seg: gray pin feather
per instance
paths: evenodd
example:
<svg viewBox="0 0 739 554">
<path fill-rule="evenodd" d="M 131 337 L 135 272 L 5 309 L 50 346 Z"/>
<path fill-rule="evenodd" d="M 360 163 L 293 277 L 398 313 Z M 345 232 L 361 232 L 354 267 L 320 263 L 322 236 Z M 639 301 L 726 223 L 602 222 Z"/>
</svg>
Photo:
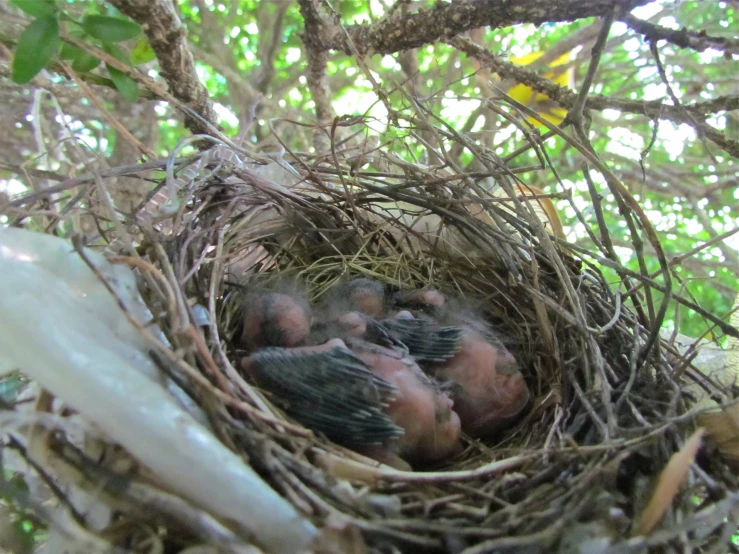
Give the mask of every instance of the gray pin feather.
<svg viewBox="0 0 739 554">
<path fill-rule="evenodd" d="M 376 375 L 358 358 L 345 348 L 337 347 L 327 350 L 312 352 L 280 348 L 267 348 L 259 350 L 248 358 L 248 362 L 259 385 L 273 394 L 284 406 L 287 413 L 307 427 L 322 433 L 335 442 L 348 445 L 368 445 L 383 444 L 402 435 L 404 431 L 392 422 L 383 409 L 396 398 L 398 391 L 394 385 Z"/>
<path fill-rule="evenodd" d="M 410 319 L 392 318 L 383 320 L 379 323 L 386 329 L 387 333 L 406 346 L 410 355 L 417 360 L 423 362 L 443 362 L 458 353 L 461 347 L 461 337 L 464 330 L 460 327 L 454 326 L 436 327 L 431 323 L 423 319 Z"/>
</svg>

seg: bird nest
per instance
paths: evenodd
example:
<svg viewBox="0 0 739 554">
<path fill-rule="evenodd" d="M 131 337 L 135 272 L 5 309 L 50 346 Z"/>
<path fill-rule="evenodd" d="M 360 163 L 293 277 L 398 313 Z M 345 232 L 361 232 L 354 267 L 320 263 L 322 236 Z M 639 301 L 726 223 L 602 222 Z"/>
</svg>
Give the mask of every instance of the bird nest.
<svg viewBox="0 0 739 554">
<path fill-rule="evenodd" d="M 250 522 L 233 521 L 176 488 L 126 447 L 106 447 L 106 457 L 84 451 L 59 425 L 46 438 L 46 458 L 33 466 L 52 483 L 62 475 L 110 509 L 112 516 L 98 529 L 84 518 L 64 524 L 81 536 L 135 552 L 180 552 L 201 544 L 223 552 L 288 551 L 298 546 L 324 552 L 630 552 L 727 551 L 735 531 L 739 497 L 737 476 L 710 440 L 695 457 L 701 435 L 696 432 L 696 383 L 720 402 L 733 394 L 690 366 L 690 355 L 683 356 L 659 334 L 670 284 L 624 268 L 613 254 L 594 183 L 591 198 L 599 226 L 580 218 L 600 252 L 590 252 L 562 241 L 551 199 L 569 200 L 568 194 L 534 191 L 518 178 L 511 164 L 443 125 L 424 124 L 422 131 L 436 133 L 440 141 L 466 148 L 480 163 L 478 173 L 466 173 L 439 160 L 423 164 L 413 158 L 403 139 L 350 149 L 337 138 L 341 127 L 332 129 L 330 153 L 319 156 L 286 151 L 258 155 L 221 142 L 204 154 L 166 160 L 154 197 L 176 194 L 176 202 L 144 203 L 126 227 L 99 222 L 116 264 L 129 267 L 137 277 L 139 291 L 169 345 L 148 351 L 164 374 L 191 398 L 214 436 L 253 468 L 304 520 L 289 530 L 255 528 Z M 311 432 L 285 416 L 270 398 L 241 375 L 239 335 L 244 291 L 279 280 L 299 282 L 313 302 L 346 277 L 364 277 L 404 288 L 434 287 L 470 301 L 501 331 L 524 372 L 533 399 L 518 422 L 488 440 L 465 439 L 463 452 L 442 463 L 410 472 L 383 466 Z M 661 252 L 656 236 L 635 201 L 590 151 L 575 145 L 616 197 L 637 244 L 642 236 Z M 554 170 L 536 133 L 527 128 L 521 150 L 534 149 L 544 172 Z M 415 137 L 414 119 L 403 120 L 405 137 Z M 606 283 L 601 267 L 619 275 L 620 283 Z M 215 503 L 225 492 L 215 481 L 211 492 Z M 59 417 L 72 417 L 81 406 L 70 405 Z M 51 485 L 51 492 L 69 502 L 64 492 Z M 182 452 L 161 452 L 175 461 Z M 301 538 L 280 540 L 294 531 Z M 130 410 L 141 408 L 132 397 Z M 193 482 L 207 477 L 192 473 Z"/>
</svg>

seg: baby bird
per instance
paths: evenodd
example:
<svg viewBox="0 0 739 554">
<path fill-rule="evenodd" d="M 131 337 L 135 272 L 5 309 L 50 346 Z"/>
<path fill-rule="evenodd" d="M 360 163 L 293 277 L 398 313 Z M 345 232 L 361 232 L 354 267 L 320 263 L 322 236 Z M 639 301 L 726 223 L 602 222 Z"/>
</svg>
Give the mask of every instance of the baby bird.
<svg viewBox="0 0 739 554">
<path fill-rule="evenodd" d="M 338 313 L 357 311 L 375 319 L 380 319 L 385 316 L 392 297 L 387 286 L 379 282 L 366 278 L 357 278 L 336 286 L 329 291 L 324 300 L 323 304 Z"/>
<path fill-rule="evenodd" d="M 247 296 L 245 303 L 242 338 L 244 347 L 250 351 L 263 347 L 295 347 L 303 344 L 310 331 L 312 316 L 311 307 L 305 299 L 296 294 L 277 292 L 261 292 Z"/>
<path fill-rule="evenodd" d="M 420 289 L 418 290 L 402 290 L 397 292 L 392 295 L 391 300 L 392 304 L 397 307 L 401 307 L 432 316 L 441 316 L 444 312 L 447 305 L 447 299 L 441 292 L 435 289 Z"/>
<path fill-rule="evenodd" d="M 466 433 L 473 437 L 484 437 L 497 431 L 521 412 L 529 401 L 530 393 L 515 358 L 506 349 L 496 346 L 482 334 L 468 327 L 461 340 L 461 349 L 455 356 L 431 369 L 438 379 L 449 381 L 452 386 L 450 393 L 455 402 L 455 408 L 459 415 Z"/>
<path fill-rule="evenodd" d="M 436 326 L 432 321 L 414 317 L 409 311 L 403 310 L 391 317 L 384 319 L 379 322 L 394 339 L 402 343 L 412 357 L 420 363 L 425 362 L 442 362 L 449 359 L 461 350 L 461 338 L 464 332 L 463 328 L 459 326 Z"/>
<path fill-rule="evenodd" d="M 310 428 L 324 433 L 332 439 L 344 444 L 381 443 L 397 438 L 404 432 L 383 412 L 398 394 L 397 387 L 377 376 L 360 360 L 354 356 L 341 339 L 332 339 L 321 345 L 291 348 L 262 348 L 242 360 L 242 368 L 256 383 L 275 395 L 277 401 L 283 403 L 287 412 Z"/>
<path fill-rule="evenodd" d="M 407 310 L 388 317 L 394 301 L 388 286 L 366 278 L 358 278 L 333 288 L 326 296 L 319 310 L 321 314 L 320 323 L 314 326 L 313 332 L 323 340 L 333 337 L 344 337 L 348 335 L 385 346 L 405 349 L 417 362 L 438 362 L 446 360 L 459 351 L 462 328 L 451 326 L 438 326 L 424 319 L 414 318 Z"/>
<path fill-rule="evenodd" d="M 397 339 L 391 335 L 386 327 L 363 313 L 356 311 L 352 311 L 333 316 L 324 313 L 324 318 L 319 318 L 311 328 L 308 342 L 313 345 L 322 343 L 332 338 L 348 339 L 353 338 L 388 347 L 407 351 L 404 345 Z"/>
<path fill-rule="evenodd" d="M 355 338 L 390 348 L 395 348 L 405 353 L 418 362 L 441 362 L 447 360 L 459 351 L 461 345 L 460 341 L 463 331 L 461 327 L 450 326 L 438 327 L 429 321 L 414 318 L 408 311 L 400 312 L 392 317 L 377 321 L 362 313 L 354 311 L 345 313 L 333 319 L 320 321 L 312 326 L 310 338 L 311 344 L 317 344 L 332 338 Z"/>
<path fill-rule="evenodd" d="M 462 423 L 463 430 L 473 437 L 483 437 L 494 433 L 518 415 L 529 401 L 530 393 L 514 357 L 502 344 L 484 321 L 459 307 L 455 309 L 444 295 L 438 291 L 411 291 L 395 297 L 396 303 L 416 307 L 419 317 L 429 318 L 431 313 L 437 325 L 451 325 L 463 328 L 458 352 L 444 362 L 424 365 L 425 370 L 441 381 L 449 383 L 451 396 Z"/>
<path fill-rule="evenodd" d="M 454 403 L 446 393 L 440 391 L 438 386 L 424 374 L 420 368 L 411 358 L 396 350 L 356 340 L 348 342 L 352 352 L 370 368 L 374 374 L 386 380 L 398 388 L 398 397 L 388 405 L 385 413 L 405 431 L 395 444 L 391 445 L 388 452 L 412 463 L 427 463 L 440 460 L 454 453 L 459 447 L 461 424 L 458 414 L 453 410 Z"/>
<path fill-rule="evenodd" d="M 404 469 L 408 467 L 406 462 L 421 463 L 442 459 L 458 449 L 461 430 L 459 416 L 452 410 L 453 402 L 447 395 L 438 391 L 415 363 L 400 351 L 357 339 L 342 340 L 334 338 L 320 345 L 294 348 L 263 348 L 242 361 L 242 367 L 258 384 L 273 393 L 291 416 L 311 429 L 323 433 L 329 438 L 385 463 Z"/>
</svg>

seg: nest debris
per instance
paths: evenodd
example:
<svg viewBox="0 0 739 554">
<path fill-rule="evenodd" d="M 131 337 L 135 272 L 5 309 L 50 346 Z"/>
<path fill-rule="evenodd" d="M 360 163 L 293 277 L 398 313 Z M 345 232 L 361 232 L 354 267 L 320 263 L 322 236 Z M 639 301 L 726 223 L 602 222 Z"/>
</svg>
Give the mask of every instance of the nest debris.
<svg viewBox="0 0 739 554">
<path fill-rule="evenodd" d="M 476 154 L 485 170 L 476 174 L 411 161 L 397 141 L 359 154 L 373 165 L 369 170 L 338 143 L 326 157 L 284 151 L 280 157 L 248 156 L 221 145 L 206 154 L 167 162 L 177 170 L 161 180 L 159 189 L 180 186 L 179 201 L 163 222 L 144 204 L 129 220 L 134 237 L 121 235 L 121 228 L 100 220 L 100 245 L 139 242 L 138 253 L 161 277 L 157 280 L 140 279 L 141 293 L 176 352 L 208 378 L 206 382 L 162 365 L 203 409 L 217 438 L 244 458 L 275 490 L 324 531 L 318 550 L 364 552 L 448 551 L 453 552 L 719 552 L 728 550 L 739 508 L 739 480 L 729 464 L 708 444 L 655 532 L 635 534 L 660 472 L 693 434 L 695 398 L 687 384 L 695 380 L 719 399 L 738 394 L 688 368 L 688 361 L 659 336 L 664 285 L 629 271 L 609 255 L 608 229 L 581 219 L 602 252 L 591 252 L 559 241 L 537 209 L 539 197 L 520 193 L 523 185 L 508 165 L 440 124 L 434 132 Z M 313 301 L 348 274 L 408 287 L 434 286 L 475 300 L 492 323 L 506 331 L 508 345 L 520 361 L 534 399 L 524 419 L 492 441 L 466 440 L 464 453 L 441 465 L 411 474 L 383 468 L 286 420 L 264 395 L 238 376 L 240 297 L 255 281 L 290 278 L 305 284 Z M 133 552 L 179 552 L 200 543 L 220 544 L 205 522 L 188 518 L 168 504 L 145 504 L 133 484 L 157 481 L 118 450 L 111 460 L 95 462 L 70 447 L 68 437 L 60 431 L 49 436 L 50 452 L 79 468 L 93 484 L 114 474 L 132 486 L 117 494 L 116 521 L 96 535 Z M 17 223 L 29 221 L 38 195 L 15 201 Z M 551 169 L 542 145 L 527 131 L 528 147 L 539 153 L 543 172 Z M 178 332 L 183 305 L 200 338 Z M 621 288 L 607 283 L 597 263 L 613 268 L 622 278 Z M 633 206 L 624 188 L 611 187 L 623 206 Z M 630 225 L 641 225 L 637 213 L 625 210 Z M 157 282 L 167 282 L 171 296 L 165 296 Z M 408 119 L 408 136 L 412 135 L 413 118 Z M 53 474 L 51 466 L 35 469 Z"/>
</svg>

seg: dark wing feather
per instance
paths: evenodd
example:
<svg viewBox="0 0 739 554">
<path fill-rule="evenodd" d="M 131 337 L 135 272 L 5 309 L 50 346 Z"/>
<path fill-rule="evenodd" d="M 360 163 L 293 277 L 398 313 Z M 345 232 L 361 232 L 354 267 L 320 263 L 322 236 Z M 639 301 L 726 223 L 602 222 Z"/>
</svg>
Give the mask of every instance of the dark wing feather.
<svg viewBox="0 0 739 554">
<path fill-rule="evenodd" d="M 436 327 L 430 322 L 423 319 L 412 319 L 390 318 L 380 322 L 394 338 L 402 342 L 407 348 L 410 355 L 417 360 L 423 362 L 442 362 L 454 356 L 461 349 L 461 337 L 464 329 L 454 326 Z"/>
<path fill-rule="evenodd" d="M 324 434 L 332 440 L 344 444 L 363 445 L 384 443 L 403 434 L 403 430 L 392 422 L 383 410 L 397 396 L 397 387 L 377 376 L 358 358 L 346 349 L 338 347 L 328 350 L 308 353 L 298 350 L 278 348 L 265 348 L 254 353 L 248 360 L 258 384 L 283 402 L 286 412 L 307 427 Z"/>
<path fill-rule="evenodd" d="M 337 320 L 321 321 L 314 324 L 311 328 L 311 332 L 307 340 L 308 344 L 315 345 L 322 344 L 333 338 L 339 338 L 345 341 L 358 338 L 365 341 L 389 348 L 395 348 L 407 351 L 403 343 L 391 334 L 386 327 L 376 321 L 368 316 L 361 314 L 365 326 L 365 330 L 363 336 L 354 336 L 351 332 L 351 327 Z"/>
<path fill-rule="evenodd" d="M 400 349 L 406 353 L 410 353 L 408 347 L 401 338 L 397 336 L 385 325 L 370 318 L 366 318 L 366 331 L 362 339 L 368 342 L 389 348 Z"/>
</svg>

